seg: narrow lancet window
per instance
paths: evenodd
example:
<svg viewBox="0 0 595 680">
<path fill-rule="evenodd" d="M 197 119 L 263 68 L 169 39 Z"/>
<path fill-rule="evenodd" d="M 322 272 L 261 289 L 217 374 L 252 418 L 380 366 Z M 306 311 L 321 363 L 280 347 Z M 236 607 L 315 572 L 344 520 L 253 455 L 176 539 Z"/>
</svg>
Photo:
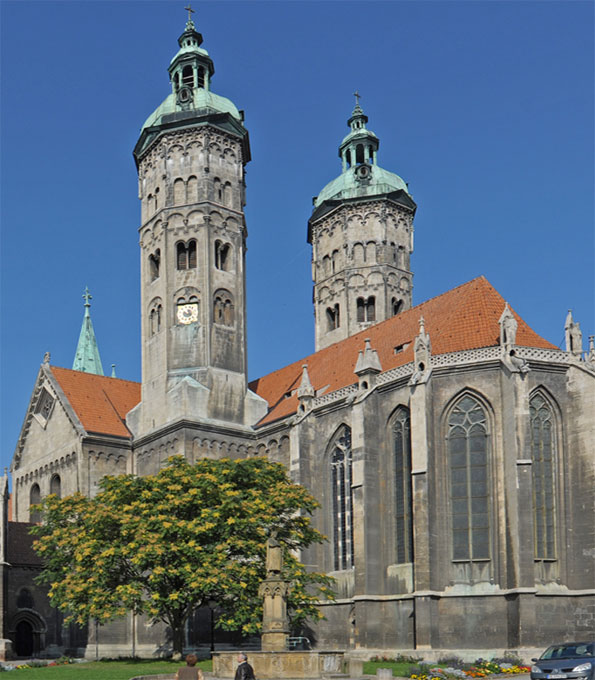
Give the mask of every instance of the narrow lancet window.
<svg viewBox="0 0 595 680">
<path fill-rule="evenodd" d="M 401 406 L 396 414 L 393 426 L 394 457 L 395 469 L 395 513 L 396 535 L 396 550 L 397 564 L 413 562 L 412 494 L 411 465 L 411 439 L 409 410 Z"/>
<path fill-rule="evenodd" d="M 551 407 L 541 394 L 537 394 L 530 400 L 531 440 L 531 446 L 533 485 L 534 545 L 534 554 L 536 559 L 555 559 L 556 555 L 555 528 L 555 434 L 554 419 Z"/>
<path fill-rule="evenodd" d="M 334 570 L 341 570 L 348 569 L 354 566 L 353 519 L 352 468 L 351 429 L 344 425 L 335 436 L 330 447 L 331 481 L 332 486 L 331 493 L 332 497 L 334 566 Z"/>
</svg>

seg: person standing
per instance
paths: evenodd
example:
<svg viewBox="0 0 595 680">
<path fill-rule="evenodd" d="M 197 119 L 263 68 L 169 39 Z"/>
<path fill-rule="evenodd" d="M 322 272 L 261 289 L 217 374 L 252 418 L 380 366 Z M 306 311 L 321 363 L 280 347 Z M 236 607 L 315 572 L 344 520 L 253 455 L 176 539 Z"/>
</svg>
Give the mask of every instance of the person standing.
<svg viewBox="0 0 595 680">
<path fill-rule="evenodd" d="M 255 680 L 254 672 L 252 666 L 248 663 L 247 659 L 247 655 L 244 653 L 238 653 L 237 659 L 238 663 L 238 666 L 236 670 L 234 680 Z"/>
<path fill-rule="evenodd" d="M 203 675 L 201 669 L 196 667 L 197 659 L 196 655 L 192 654 L 188 654 L 186 657 L 186 666 L 180 668 L 176 673 L 175 680 L 203 680 Z"/>
</svg>

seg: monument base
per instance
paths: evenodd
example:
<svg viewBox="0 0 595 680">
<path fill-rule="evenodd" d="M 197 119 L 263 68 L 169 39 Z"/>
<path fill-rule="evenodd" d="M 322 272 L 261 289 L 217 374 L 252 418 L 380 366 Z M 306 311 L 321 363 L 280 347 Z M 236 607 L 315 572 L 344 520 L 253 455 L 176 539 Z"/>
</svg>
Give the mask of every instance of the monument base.
<svg viewBox="0 0 595 680">
<path fill-rule="evenodd" d="M 345 656 L 343 651 L 286 651 L 270 651 L 248 652 L 248 661 L 254 669 L 254 675 L 260 680 L 277 679 L 281 678 L 285 679 L 319 678 L 344 673 Z M 237 651 L 213 652 L 213 675 L 217 678 L 233 678 L 237 665 Z"/>
</svg>

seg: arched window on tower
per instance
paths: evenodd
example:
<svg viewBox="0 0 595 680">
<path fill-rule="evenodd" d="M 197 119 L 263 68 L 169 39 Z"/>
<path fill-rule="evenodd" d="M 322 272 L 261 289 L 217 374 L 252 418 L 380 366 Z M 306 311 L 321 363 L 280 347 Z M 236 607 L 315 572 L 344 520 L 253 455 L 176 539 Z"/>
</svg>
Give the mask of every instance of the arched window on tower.
<svg viewBox="0 0 595 680">
<path fill-rule="evenodd" d="M 182 242 L 178 242 L 176 245 L 176 266 L 178 270 L 193 269 L 197 267 L 197 245 L 195 239 L 192 239 L 186 243 Z"/>
<path fill-rule="evenodd" d="M 35 482 L 30 489 L 30 499 L 29 503 L 30 507 L 29 516 L 29 521 L 32 523 L 39 523 L 41 520 L 41 516 L 39 510 L 33 510 L 32 506 L 38 505 L 41 501 L 41 494 L 39 485 Z"/>
<path fill-rule="evenodd" d="M 450 471 L 451 521 L 453 552 L 453 559 L 467 561 L 490 559 L 489 531 L 488 448 L 488 430 L 486 413 L 478 401 L 470 395 L 466 395 L 457 401 L 448 418 L 448 462 Z"/>
<path fill-rule="evenodd" d="M 61 479 L 58 474 L 54 474 L 50 481 L 50 494 L 54 494 L 61 498 Z"/>
<path fill-rule="evenodd" d="M 222 289 L 215 292 L 213 307 L 213 319 L 216 324 L 227 326 L 234 326 L 234 310 L 233 299 L 229 291 Z"/>
<path fill-rule="evenodd" d="M 394 297 L 393 297 L 391 301 L 391 306 L 392 316 L 394 316 L 398 314 L 401 310 L 403 305 L 403 301 Z"/>
<path fill-rule="evenodd" d="M 182 77 L 182 81 L 183 85 L 192 88 L 194 87 L 194 77 L 192 65 L 188 65 L 183 68 Z"/>
<path fill-rule="evenodd" d="M 375 305 L 375 297 L 373 296 L 366 298 L 361 297 L 357 299 L 357 321 L 361 323 L 366 322 L 371 322 L 376 320 Z"/>
<path fill-rule="evenodd" d="M 151 281 L 153 281 L 159 277 L 160 267 L 160 249 L 156 249 L 156 251 L 149 256 L 149 273 Z"/>
<path fill-rule="evenodd" d="M 215 267 L 220 270 L 224 271 L 228 271 L 230 267 L 230 261 L 231 245 L 228 243 L 222 243 L 219 239 L 215 243 Z"/>
<path fill-rule="evenodd" d="M 348 168 L 350 168 L 352 164 L 351 157 L 351 151 L 349 150 L 348 149 L 345 153 L 345 157 L 346 163 Z"/>
<path fill-rule="evenodd" d="M 333 439 L 330 446 L 331 488 L 333 523 L 333 536 L 334 570 L 351 569 L 354 565 L 353 499 L 352 490 L 352 462 L 351 429 L 344 425 L 339 430 Z"/>
<path fill-rule="evenodd" d="M 392 428 L 393 436 L 395 475 L 395 511 L 397 564 L 413 562 L 413 539 L 411 461 L 411 439 L 409 410 L 404 407 L 399 407 L 395 415 Z"/>
<path fill-rule="evenodd" d="M 332 307 L 328 307 L 326 311 L 327 321 L 329 331 L 339 328 L 340 324 L 340 310 L 338 302 Z"/>
<path fill-rule="evenodd" d="M 205 75 L 204 68 L 202 67 L 198 67 L 197 72 L 197 86 L 200 88 L 204 88 L 205 84 Z"/>
<path fill-rule="evenodd" d="M 530 401 L 531 441 L 531 449 L 533 484 L 534 547 L 534 553 L 535 559 L 551 560 L 556 558 L 555 523 L 555 459 L 556 439 L 554 415 L 551 407 L 542 394 L 537 393 Z"/>
</svg>

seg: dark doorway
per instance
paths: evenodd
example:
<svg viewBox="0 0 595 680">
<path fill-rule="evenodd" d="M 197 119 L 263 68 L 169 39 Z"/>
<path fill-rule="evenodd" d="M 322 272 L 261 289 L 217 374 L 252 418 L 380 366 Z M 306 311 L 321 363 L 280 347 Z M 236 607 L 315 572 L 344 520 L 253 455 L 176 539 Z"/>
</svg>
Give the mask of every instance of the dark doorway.
<svg viewBox="0 0 595 680">
<path fill-rule="evenodd" d="M 16 627 L 16 631 L 15 650 L 17 657 L 32 657 L 34 651 L 33 628 L 29 622 L 25 621 L 20 621 Z"/>
</svg>

